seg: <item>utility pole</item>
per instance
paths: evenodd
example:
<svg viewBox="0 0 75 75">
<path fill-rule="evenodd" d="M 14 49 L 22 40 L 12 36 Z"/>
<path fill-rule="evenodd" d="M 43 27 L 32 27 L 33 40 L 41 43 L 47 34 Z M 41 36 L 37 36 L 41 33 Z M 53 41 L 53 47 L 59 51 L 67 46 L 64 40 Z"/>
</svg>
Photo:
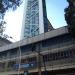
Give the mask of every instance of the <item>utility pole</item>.
<svg viewBox="0 0 75 75">
<path fill-rule="evenodd" d="M 20 71 L 21 65 L 20 67 L 21 63 L 21 53 L 20 42 L 19 43 L 19 56 L 18 60 L 19 64 L 18 75 L 20 75 Z"/>
<path fill-rule="evenodd" d="M 38 75 L 41 75 L 41 60 L 40 49 L 40 43 L 38 43 L 38 60 L 37 58 L 38 66 Z"/>
</svg>

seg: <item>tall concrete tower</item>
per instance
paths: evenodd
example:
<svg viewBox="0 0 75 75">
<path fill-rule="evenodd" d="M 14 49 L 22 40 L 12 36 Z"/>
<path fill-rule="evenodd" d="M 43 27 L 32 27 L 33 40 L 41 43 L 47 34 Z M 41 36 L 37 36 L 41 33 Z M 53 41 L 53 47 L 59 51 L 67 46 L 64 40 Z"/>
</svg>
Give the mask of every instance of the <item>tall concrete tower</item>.
<svg viewBox="0 0 75 75">
<path fill-rule="evenodd" d="M 46 10 L 46 4 L 45 0 L 25 0 L 25 6 L 24 11 L 23 24 L 21 34 L 21 39 L 32 37 L 38 35 L 42 33 L 47 32 L 49 27 L 48 26 L 49 22 L 48 22 Z M 51 27 L 51 31 L 53 29 L 52 25 Z M 50 26 L 50 25 L 49 24 L 49 26 Z"/>
</svg>

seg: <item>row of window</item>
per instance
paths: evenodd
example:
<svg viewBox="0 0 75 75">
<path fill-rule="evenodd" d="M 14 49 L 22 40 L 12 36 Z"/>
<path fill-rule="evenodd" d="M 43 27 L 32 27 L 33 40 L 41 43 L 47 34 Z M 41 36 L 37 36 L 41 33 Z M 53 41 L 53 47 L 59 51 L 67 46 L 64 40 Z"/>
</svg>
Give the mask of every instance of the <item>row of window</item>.
<svg viewBox="0 0 75 75">
<path fill-rule="evenodd" d="M 73 38 L 69 35 L 62 35 L 62 36 L 51 38 L 53 39 L 49 39 L 42 41 L 42 48 L 46 47 L 50 47 L 55 48 L 56 47 L 60 47 L 73 43 L 71 44 L 75 43 L 75 39 Z"/>
<path fill-rule="evenodd" d="M 74 56 L 74 50 L 73 50 L 67 49 L 69 50 L 64 50 L 66 51 L 56 53 L 44 55 L 43 57 L 45 61 L 52 60 L 53 60 L 56 59 L 54 60 L 64 58 L 72 57 L 73 54 Z M 0 59 L 13 58 L 18 56 L 19 55 L 19 51 L 18 50 L 20 49 L 14 49 L 16 50 L 5 51 L 0 53 Z M 31 51 L 35 51 L 36 50 L 36 46 L 34 45 L 29 45 L 21 47 L 21 55 L 25 55 L 27 53 L 25 52 Z"/>
<path fill-rule="evenodd" d="M 43 60 L 46 61 L 51 61 L 64 59 L 69 58 L 73 58 L 71 57 L 75 56 L 75 51 L 73 50 L 65 50 L 67 51 L 56 52 L 58 53 L 47 54 L 43 56 Z"/>
<path fill-rule="evenodd" d="M 52 61 L 64 59 L 69 58 L 71 58 L 75 56 L 75 49 L 71 49 L 70 51 L 69 49 L 67 50 L 55 53 L 49 53 L 45 55 L 43 55 L 43 61 L 47 62 L 48 61 Z M 33 58 L 26 58 L 28 59 L 24 61 L 33 62 L 37 62 L 37 58 L 35 57 L 31 57 Z"/>
<path fill-rule="evenodd" d="M 42 50 L 45 49 L 46 47 L 50 47 L 51 48 L 52 45 L 54 49 L 54 46 L 57 46 L 57 49 L 61 45 L 61 47 L 64 45 L 64 47 L 67 41 L 67 45 L 69 42 L 75 43 L 75 40 L 71 36 L 68 35 L 64 35 L 65 36 L 55 37 L 56 38 L 48 39 L 48 40 L 44 40 L 44 41 L 40 42 L 40 51 L 42 49 Z M 9 55 L 11 58 L 12 56 L 17 56 L 19 54 L 17 53 L 19 48 L 16 48 L 11 50 L 8 50 L 3 52 L 0 52 L 0 59 L 2 59 L 2 58 L 7 58 Z M 25 54 L 26 52 L 32 51 L 32 50 L 37 50 L 37 47 L 38 47 L 38 43 L 33 45 L 30 44 L 30 45 L 23 46 L 21 47 L 21 52 L 22 52 L 22 54 Z M 42 48 L 44 48 L 42 49 Z M 62 39 L 62 40 L 61 39 Z M 42 45 L 42 46 L 41 46 Z M 58 46 L 57 45 L 58 45 Z M 59 54 L 59 53 L 58 54 Z"/>
<path fill-rule="evenodd" d="M 69 58 L 71 58 L 75 56 L 75 50 L 65 50 L 67 51 L 63 51 L 55 53 L 51 53 L 44 55 L 43 56 L 43 62 L 53 61 L 58 60 Z M 21 61 L 21 65 L 29 64 L 30 66 L 29 65 L 30 69 L 32 67 L 36 67 L 37 65 L 37 57 L 31 57 L 30 59 L 30 57 L 26 59 L 22 59 Z M 6 67 L 14 69 L 18 68 L 19 60 L 14 60 L 16 61 L 12 61 L 8 62 L 8 66 Z M 4 63 L 0 63 L 0 69 L 4 67 L 6 65 Z M 59 60 L 59 62 L 60 62 L 60 61 Z"/>
</svg>

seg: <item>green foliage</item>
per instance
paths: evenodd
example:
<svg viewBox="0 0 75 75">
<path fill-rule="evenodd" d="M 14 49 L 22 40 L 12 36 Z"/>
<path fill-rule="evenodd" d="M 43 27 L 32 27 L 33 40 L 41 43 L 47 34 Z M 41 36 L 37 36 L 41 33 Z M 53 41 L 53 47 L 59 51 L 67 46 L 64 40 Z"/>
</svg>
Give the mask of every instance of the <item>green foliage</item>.
<svg viewBox="0 0 75 75">
<path fill-rule="evenodd" d="M 65 19 L 68 25 L 68 29 L 70 33 L 74 36 L 75 36 L 75 6 L 73 0 L 67 0 L 69 4 L 69 5 L 65 10 Z"/>
<path fill-rule="evenodd" d="M 0 0 L 0 34 L 3 34 L 5 21 L 3 21 L 5 13 L 7 13 L 5 12 L 11 8 L 12 10 L 16 10 L 16 8 L 20 6 L 22 2 L 22 0 Z"/>
<path fill-rule="evenodd" d="M 5 29 L 4 23 L 5 24 L 7 23 L 5 21 L 1 21 L 0 24 L 0 36 L 4 34 L 3 33 Z"/>
<path fill-rule="evenodd" d="M 5 13 L 7 9 L 8 10 L 10 8 L 12 8 L 14 10 L 20 5 L 22 0 L 0 0 L 0 13 Z"/>
</svg>

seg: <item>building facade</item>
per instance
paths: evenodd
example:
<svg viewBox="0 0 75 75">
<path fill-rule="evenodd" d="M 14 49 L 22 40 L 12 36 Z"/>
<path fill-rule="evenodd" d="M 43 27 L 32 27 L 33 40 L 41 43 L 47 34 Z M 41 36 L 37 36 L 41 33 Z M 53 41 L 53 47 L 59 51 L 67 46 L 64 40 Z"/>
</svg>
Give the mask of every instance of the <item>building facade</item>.
<svg viewBox="0 0 75 75">
<path fill-rule="evenodd" d="M 24 75 L 25 70 L 27 70 L 28 71 L 30 75 L 38 75 L 38 71 L 39 67 L 38 67 L 39 62 L 38 57 L 38 50 L 40 53 L 40 60 L 41 74 L 44 75 L 75 75 L 75 38 L 72 37 L 68 31 L 67 27 L 63 27 L 46 33 L 44 33 L 35 37 L 30 38 L 23 40 L 20 41 L 13 44 L 2 47 L 0 47 L 0 75 Z M 48 74 L 45 74 L 46 73 Z"/>
<path fill-rule="evenodd" d="M 46 4 L 45 0 L 25 0 L 25 4 L 24 13 L 23 24 L 22 28 L 21 39 L 32 37 L 40 34 L 48 31 L 48 25 L 49 23 L 47 17 L 46 8 Z M 54 27 L 51 27 L 51 31 L 53 28 Z M 50 25 L 51 25 L 51 24 L 50 23 Z"/>
</svg>

